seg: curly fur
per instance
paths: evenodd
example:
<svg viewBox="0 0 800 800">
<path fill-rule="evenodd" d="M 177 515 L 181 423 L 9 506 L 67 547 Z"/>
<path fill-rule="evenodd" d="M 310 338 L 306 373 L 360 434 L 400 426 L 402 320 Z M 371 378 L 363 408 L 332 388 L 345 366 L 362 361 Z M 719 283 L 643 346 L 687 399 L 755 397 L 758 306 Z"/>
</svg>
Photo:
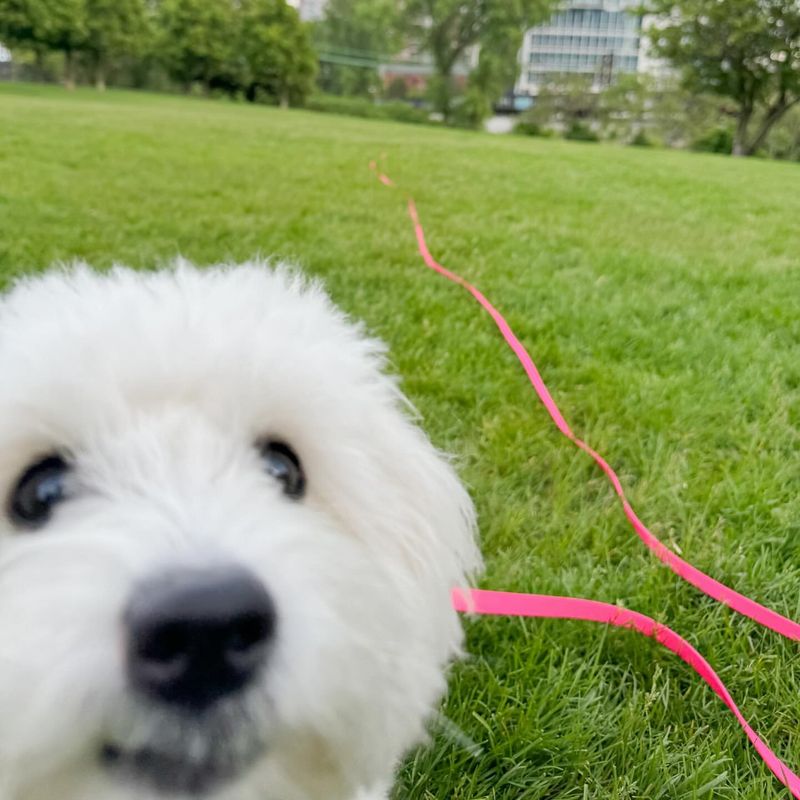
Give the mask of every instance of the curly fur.
<svg viewBox="0 0 800 800">
<path fill-rule="evenodd" d="M 41 531 L 19 531 L 4 514 L 0 523 L 0 793 L 3 800 L 143 800 L 160 796 L 153 789 L 108 773 L 99 756 L 106 741 L 153 748 L 200 764 L 211 755 L 230 766 L 231 776 L 212 796 L 221 800 L 349 800 L 383 797 L 398 760 L 423 735 L 424 721 L 445 690 L 444 667 L 459 654 L 463 635 L 448 592 L 479 569 L 472 504 L 451 467 L 415 424 L 396 382 L 384 372 L 384 347 L 334 308 L 320 286 L 286 268 L 260 263 L 200 270 L 180 261 L 170 270 L 143 274 L 119 267 L 101 275 L 80 264 L 22 281 L 0 301 L 0 488 L 7 498 L 23 470 L 44 453 L 67 452 L 73 465 L 71 494 Z M 256 687 L 220 706 L 203 724 L 144 702 L 126 685 L 120 616 L 135 584 L 164 567 L 238 561 L 257 574 L 274 597 L 280 625 L 274 652 Z M 253 443 L 268 434 L 290 442 L 303 459 L 309 488 L 301 503 L 284 497 L 261 465 Z"/>
</svg>

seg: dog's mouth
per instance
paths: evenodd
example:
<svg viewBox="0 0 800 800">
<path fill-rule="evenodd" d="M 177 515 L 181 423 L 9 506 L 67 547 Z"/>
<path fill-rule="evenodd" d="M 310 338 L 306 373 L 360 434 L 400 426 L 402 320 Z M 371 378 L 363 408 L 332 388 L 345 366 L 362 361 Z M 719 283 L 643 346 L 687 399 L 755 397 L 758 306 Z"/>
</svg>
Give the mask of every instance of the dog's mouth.
<svg viewBox="0 0 800 800">
<path fill-rule="evenodd" d="M 154 703 L 133 694 L 126 697 L 123 703 L 112 711 L 99 734 L 95 756 L 100 769 L 115 781 L 133 787 L 137 795 L 193 798 L 205 797 L 232 783 L 245 778 L 247 773 L 267 755 L 274 733 L 270 702 L 259 692 L 255 690 L 225 699 L 204 710 L 195 710 Z"/>
<path fill-rule="evenodd" d="M 154 749 L 145 748 L 134 750 L 126 750 L 115 744 L 107 744 L 102 747 L 100 755 L 101 763 L 114 776 L 127 782 L 146 785 L 150 789 L 165 795 L 180 795 L 199 796 L 207 794 L 239 776 L 248 765 L 225 759 L 206 758 L 197 761 L 186 756 L 160 752 Z"/>
<path fill-rule="evenodd" d="M 102 768 L 116 780 L 144 788 L 150 792 L 165 796 L 200 797 L 205 796 L 243 777 L 266 752 L 266 745 L 263 737 L 256 735 L 254 728 L 247 727 L 222 735 L 222 731 L 199 734 L 198 730 L 184 730 L 184 736 L 156 736 L 144 743 L 123 743 L 119 741 L 107 741 L 101 747 L 98 755 Z"/>
</svg>

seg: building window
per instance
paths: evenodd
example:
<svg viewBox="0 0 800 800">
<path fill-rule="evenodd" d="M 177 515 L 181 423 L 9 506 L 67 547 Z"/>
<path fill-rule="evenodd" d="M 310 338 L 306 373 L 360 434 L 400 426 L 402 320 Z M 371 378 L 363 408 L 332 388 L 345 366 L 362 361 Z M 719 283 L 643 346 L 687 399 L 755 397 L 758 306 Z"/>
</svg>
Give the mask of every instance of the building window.
<svg viewBox="0 0 800 800">
<path fill-rule="evenodd" d="M 583 0 L 569 0 L 547 23 L 525 34 L 527 70 L 522 72 L 531 84 L 539 84 L 555 73 L 601 74 L 632 72 L 637 70 L 640 41 L 641 19 L 627 12 L 620 0 L 587 3 Z"/>
</svg>

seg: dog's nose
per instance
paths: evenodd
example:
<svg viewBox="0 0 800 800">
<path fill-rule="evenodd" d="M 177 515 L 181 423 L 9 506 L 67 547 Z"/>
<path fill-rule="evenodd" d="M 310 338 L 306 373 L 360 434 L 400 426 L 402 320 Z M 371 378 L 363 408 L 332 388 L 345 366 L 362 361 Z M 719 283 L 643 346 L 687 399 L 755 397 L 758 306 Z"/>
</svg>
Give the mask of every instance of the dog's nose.
<svg viewBox="0 0 800 800">
<path fill-rule="evenodd" d="M 187 569 L 165 573 L 140 585 L 130 602 L 125 615 L 128 640 L 128 673 L 131 684 L 138 690 L 160 701 L 194 710 L 202 710 L 221 698 L 241 690 L 254 679 L 263 663 L 276 629 L 276 608 L 262 583 L 246 569 L 234 565 L 210 569 Z"/>
</svg>

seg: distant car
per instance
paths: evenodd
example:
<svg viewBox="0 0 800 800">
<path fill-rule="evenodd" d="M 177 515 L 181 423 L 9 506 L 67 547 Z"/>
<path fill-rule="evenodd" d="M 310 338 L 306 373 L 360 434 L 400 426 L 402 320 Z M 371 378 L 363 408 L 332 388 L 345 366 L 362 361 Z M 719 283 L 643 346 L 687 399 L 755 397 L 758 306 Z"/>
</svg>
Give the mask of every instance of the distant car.
<svg viewBox="0 0 800 800">
<path fill-rule="evenodd" d="M 495 112 L 499 114 L 515 114 L 524 112 L 534 105 L 534 98 L 526 94 L 518 94 L 513 92 L 509 92 L 497 101 L 494 107 Z"/>
</svg>

